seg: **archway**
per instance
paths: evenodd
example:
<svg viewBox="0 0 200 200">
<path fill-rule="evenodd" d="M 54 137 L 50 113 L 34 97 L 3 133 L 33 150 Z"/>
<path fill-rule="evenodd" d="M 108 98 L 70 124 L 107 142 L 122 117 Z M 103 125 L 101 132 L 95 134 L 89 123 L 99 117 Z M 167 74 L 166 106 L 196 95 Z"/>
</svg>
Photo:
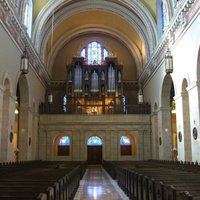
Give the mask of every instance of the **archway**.
<svg viewBox="0 0 200 200">
<path fill-rule="evenodd" d="M 29 98 L 28 83 L 25 75 L 21 75 L 19 78 L 16 95 L 18 95 L 17 97 L 19 106 L 18 107 L 19 111 L 18 118 L 18 124 L 19 122 L 18 129 L 18 139 L 17 143 L 18 155 L 18 160 L 27 160 L 30 153 L 29 144 L 31 144 L 31 140 L 29 138 L 29 109 Z"/>
<path fill-rule="evenodd" d="M 88 164 L 102 164 L 102 147 L 103 143 L 100 137 L 96 136 L 93 136 L 89 138 L 87 142 L 87 160 Z"/>
<path fill-rule="evenodd" d="M 174 85 L 171 76 L 167 74 L 164 79 L 162 89 L 161 103 L 160 114 L 161 126 L 160 130 L 159 147 L 159 153 L 160 151 L 159 158 L 162 159 L 169 160 L 174 159 L 173 154 L 173 149 L 175 150 L 177 145 L 176 144 L 176 139 L 175 141 L 176 135 L 174 138 L 174 134 L 176 134 L 176 114 L 172 112 L 172 104 L 175 105 L 173 102 L 174 102 L 174 98 L 175 94 Z"/>
<path fill-rule="evenodd" d="M 10 83 L 8 79 L 5 79 L 4 84 L 3 102 L 2 107 L 2 122 L 1 139 L 1 162 L 5 162 L 7 161 L 8 151 L 8 142 L 9 122 L 9 115 L 10 95 Z"/>
<path fill-rule="evenodd" d="M 181 95 L 182 97 L 182 101 L 183 119 L 183 128 L 184 140 L 185 158 L 186 161 L 192 161 L 191 144 L 191 135 L 190 124 L 189 103 L 189 99 L 188 92 L 186 88 L 188 87 L 188 84 L 186 79 L 184 79 L 182 83 L 182 91 Z"/>
</svg>

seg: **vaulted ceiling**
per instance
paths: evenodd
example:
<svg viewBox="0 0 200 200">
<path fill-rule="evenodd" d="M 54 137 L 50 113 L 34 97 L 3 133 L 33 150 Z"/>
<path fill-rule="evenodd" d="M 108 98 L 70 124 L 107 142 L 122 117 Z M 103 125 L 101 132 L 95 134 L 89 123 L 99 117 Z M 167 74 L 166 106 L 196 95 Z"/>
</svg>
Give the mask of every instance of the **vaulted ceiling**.
<svg viewBox="0 0 200 200">
<path fill-rule="evenodd" d="M 80 54 L 80 50 L 92 41 L 98 41 L 118 58 L 118 62 L 124 64 L 124 80 L 137 80 L 143 69 L 148 59 L 152 53 L 157 43 L 157 33 L 155 20 L 156 6 L 155 0 L 136 1 L 134 0 L 60 0 L 53 1 L 43 0 L 35 0 L 34 7 L 33 43 L 34 43 L 38 52 L 41 57 L 52 80 L 57 81 L 65 80 L 66 76 L 66 65 L 70 63 L 73 56 L 76 56 Z"/>
</svg>

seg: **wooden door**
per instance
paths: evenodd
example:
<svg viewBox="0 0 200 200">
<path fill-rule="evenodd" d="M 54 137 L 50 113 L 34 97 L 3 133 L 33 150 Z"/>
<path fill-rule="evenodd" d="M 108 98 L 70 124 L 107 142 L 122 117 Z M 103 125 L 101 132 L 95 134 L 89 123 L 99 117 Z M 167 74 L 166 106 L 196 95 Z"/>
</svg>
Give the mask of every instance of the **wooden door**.
<svg viewBox="0 0 200 200">
<path fill-rule="evenodd" d="M 87 158 L 88 164 L 102 164 L 102 146 L 87 146 Z"/>
</svg>

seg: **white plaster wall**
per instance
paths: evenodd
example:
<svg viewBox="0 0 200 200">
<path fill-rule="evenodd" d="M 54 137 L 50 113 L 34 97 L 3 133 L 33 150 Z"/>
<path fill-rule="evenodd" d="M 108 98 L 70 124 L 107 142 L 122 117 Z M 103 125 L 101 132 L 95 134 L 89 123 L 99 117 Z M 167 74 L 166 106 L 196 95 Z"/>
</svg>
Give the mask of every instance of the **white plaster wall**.
<svg viewBox="0 0 200 200">
<path fill-rule="evenodd" d="M 174 44 L 171 49 L 173 57 L 174 66 L 174 70 L 172 74 L 171 74 L 175 89 L 177 112 L 176 116 L 177 118 L 177 134 L 180 129 L 183 134 L 182 126 L 183 128 L 183 118 L 182 105 L 181 100 L 177 99 L 181 96 L 183 79 L 186 79 L 188 83 L 189 100 L 190 112 L 190 123 L 191 131 L 194 126 L 200 129 L 199 108 L 199 89 L 197 77 L 197 62 L 199 50 L 200 40 L 200 16 L 197 16 L 193 21 L 192 20 L 183 34 Z M 158 68 L 156 72 L 151 78 L 144 86 L 144 95 L 145 101 L 147 101 L 154 105 L 155 101 L 158 105 L 158 107 L 162 107 L 161 97 L 162 95 L 162 85 L 165 75 L 165 67 L 163 61 Z M 198 138 L 195 142 L 192 136 L 192 160 L 200 162 L 200 158 L 197 154 L 200 147 L 200 141 Z M 179 160 L 184 160 L 185 156 L 184 141 L 184 135 L 182 142 L 178 142 L 178 148 Z M 161 114 L 158 118 L 158 126 L 159 132 L 162 131 L 162 125 Z"/>
<path fill-rule="evenodd" d="M 18 81 L 20 74 L 20 63 L 21 53 L 15 43 L 11 38 L 4 28 L 0 22 L 0 39 L 1 43 L 0 52 L 0 88 L 4 89 L 3 88 L 5 78 L 9 78 L 8 79 L 10 83 L 10 88 L 11 93 L 9 109 L 9 120 L 8 124 L 9 134 L 14 126 L 14 118 L 15 102 L 16 90 Z M 40 102 L 44 100 L 45 88 L 44 84 L 42 82 L 30 66 L 29 72 L 26 76 L 28 84 L 29 96 L 29 100 L 28 104 L 26 108 L 30 113 L 30 108 L 34 100 L 37 110 Z M 12 161 L 14 152 L 13 145 L 8 139 L 8 144 L 7 161 Z M 25 120 L 24 118 L 24 123 L 28 124 L 28 136 L 31 136 L 32 126 L 32 113 Z M 26 147 L 25 150 L 28 154 L 28 157 L 24 158 L 25 160 L 30 159 L 38 159 L 36 156 L 32 157 L 32 147 L 37 144 L 33 144 L 29 147 Z M 3 94 L 3 90 L 1 90 L 0 95 L 0 131 L 2 126 L 2 110 Z M 29 143 L 26 139 L 25 144 Z M 1 132 L 0 134 L 0 140 L 1 138 Z M 37 143 L 39 141 L 34 141 Z"/>
</svg>

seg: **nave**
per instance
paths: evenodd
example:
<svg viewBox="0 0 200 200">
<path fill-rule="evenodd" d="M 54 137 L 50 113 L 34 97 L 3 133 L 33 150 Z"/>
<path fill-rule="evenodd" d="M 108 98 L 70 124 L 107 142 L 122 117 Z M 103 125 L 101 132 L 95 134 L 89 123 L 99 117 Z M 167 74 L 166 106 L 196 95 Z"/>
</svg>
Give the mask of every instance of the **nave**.
<svg viewBox="0 0 200 200">
<path fill-rule="evenodd" d="M 101 166 L 102 165 L 90 165 L 92 166 L 88 166 L 88 167 L 85 174 L 83 178 L 80 182 L 80 185 L 76 194 L 74 198 L 74 200 L 103 200 L 101 199 L 108 200 L 127 200 L 129 199 L 119 187 L 116 182 L 117 181 L 113 180 Z"/>
</svg>

